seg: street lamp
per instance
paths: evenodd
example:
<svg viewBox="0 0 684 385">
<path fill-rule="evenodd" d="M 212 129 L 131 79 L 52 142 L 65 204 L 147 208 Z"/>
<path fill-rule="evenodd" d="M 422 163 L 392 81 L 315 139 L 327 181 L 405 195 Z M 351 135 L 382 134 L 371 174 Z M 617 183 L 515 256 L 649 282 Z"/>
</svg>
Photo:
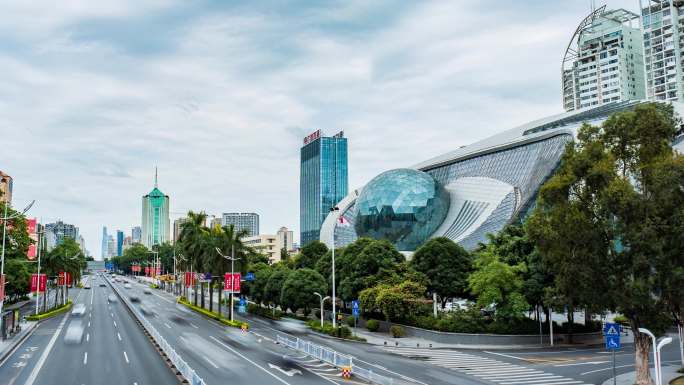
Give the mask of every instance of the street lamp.
<svg viewBox="0 0 684 385">
<path fill-rule="evenodd" d="M 25 207 L 21 212 L 16 212 L 10 216 L 8 216 L 8 209 L 10 205 L 9 201 L 5 201 L 4 214 L 2 218 L 0 218 L 3 222 L 2 252 L 0 258 L 0 278 L 4 277 L 5 248 L 6 242 L 6 225 L 8 220 L 16 218 L 25 214 L 32 207 L 36 200 L 32 200 L 30 204 Z M 0 327 L 2 327 L 2 319 L 1 317 L 3 309 L 4 303 L 4 286 L 5 284 L 3 279 L 2 286 L 3 284 L 2 291 L 3 295 L 0 299 Z"/>
<path fill-rule="evenodd" d="M 330 299 L 330 296 L 323 297 L 320 293 L 316 292 L 312 293 L 316 295 L 320 298 L 320 316 L 321 328 L 323 328 L 324 321 L 323 319 L 324 317 L 323 316 L 324 308 L 323 310 L 324 302 L 325 300 Z"/>
<path fill-rule="evenodd" d="M 63 287 L 63 291 L 62 296 L 63 304 L 66 304 L 67 294 L 67 275 L 68 273 L 66 267 L 66 263 L 64 267 Z M 65 255 L 65 259 L 68 260 L 74 260 L 78 259 L 77 256 L 67 257 L 66 258 L 66 253 Z"/>
<path fill-rule="evenodd" d="M 156 281 L 157 276 L 158 258 L 158 251 L 148 251 L 148 254 L 154 254 L 155 256 L 154 261 L 154 265 L 153 276 L 155 280 L 155 284 L 159 286 L 160 286 Z"/>
<path fill-rule="evenodd" d="M 217 253 L 224 258 L 231 261 L 231 281 L 230 304 L 230 321 L 233 321 L 233 317 L 234 309 L 233 310 L 234 302 L 234 280 L 233 282 L 234 276 L 234 260 L 240 260 L 240 258 L 234 258 L 234 245 L 231 245 L 231 257 L 222 254 L 220 248 L 216 247 Z"/>
<path fill-rule="evenodd" d="M 334 329 L 336 326 L 336 294 L 335 289 L 336 291 L 335 284 L 335 239 L 334 235 L 337 222 L 335 219 L 335 225 L 333 226 L 331 238 L 332 244 L 332 304 L 332 313 L 333 317 L 332 323 Z M 339 211 L 339 207 L 335 206 L 330 208 L 330 212 L 335 212 Z"/>
</svg>

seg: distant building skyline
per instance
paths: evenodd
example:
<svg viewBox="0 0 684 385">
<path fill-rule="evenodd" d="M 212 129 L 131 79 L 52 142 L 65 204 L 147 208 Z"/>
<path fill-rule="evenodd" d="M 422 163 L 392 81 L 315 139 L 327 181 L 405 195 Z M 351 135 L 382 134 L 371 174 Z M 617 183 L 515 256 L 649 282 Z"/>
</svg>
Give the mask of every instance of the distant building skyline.
<svg viewBox="0 0 684 385">
<path fill-rule="evenodd" d="M 134 226 L 131 230 L 131 237 L 132 243 L 141 243 L 142 239 L 142 231 L 141 226 Z"/>
<path fill-rule="evenodd" d="M 12 199 L 13 183 L 13 179 L 11 176 L 0 170 L 0 201 L 7 202 L 11 203 Z"/>
<path fill-rule="evenodd" d="M 154 245 L 158 245 L 169 241 L 170 236 L 169 207 L 169 196 L 161 192 L 158 187 L 157 171 L 155 167 L 154 187 L 150 193 L 142 197 L 142 214 L 141 218 L 142 230 L 142 242 L 146 247 L 150 248 Z"/>
<path fill-rule="evenodd" d="M 48 251 L 52 249 L 63 242 L 64 238 L 70 238 L 77 242 L 79 241 L 79 228 L 71 224 L 65 223 L 58 219 L 56 222 L 45 224 L 45 230 L 46 247 Z"/>
<path fill-rule="evenodd" d="M 245 212 L 234 212 L 230 213 L 223 213 L 221 219 L 221 226 L 228 226 L 233 225 L 236 231 L 247 230 L 249 236 L 255 236 L 259 234 L 259 216 L 257 213 Z"/>
<path fill-rule="evenodd" d="M 118 256 L 122 256 L 123 250 L 124 235 L 123 231 L 119 230 L 117 230 L 116 235 L 117 235 L 116 240 L 116 255 Z"/>
<path fill-rule="evenodd" d="M 174 220 L 173 225 L 173 241 L 175 244 L 178 240 L 180 235 L 182 224 L 187 221 L 187 217 L 182 217 Z"/>
<path fill-rule="evenodd" d="M 318 130 L 304 138 L 304 142 L 300 152 L 300 243 L 303 247 L 310 242 L 318 239 L 321 226 L 331 208 L 347 195 L 348 189 L 348 152 L 347 141 L 342 131 L 330 137 L 322 136 L 321 130 Z"/>
</svg>

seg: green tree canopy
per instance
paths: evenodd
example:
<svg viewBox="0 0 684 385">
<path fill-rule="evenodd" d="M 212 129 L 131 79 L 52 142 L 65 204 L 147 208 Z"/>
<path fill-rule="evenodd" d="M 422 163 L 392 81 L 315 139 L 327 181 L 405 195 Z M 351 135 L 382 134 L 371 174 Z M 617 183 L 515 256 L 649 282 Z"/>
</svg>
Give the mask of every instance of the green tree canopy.
<svg viewBox="0 0 684 385">
<path fill-rule="evenodd" d="M 307 316 L 311 307 L 318 305 L 319 301 L 318 297 L 312 293 L 317 292 L 325 296 L 327 289 L 327 285 L 325 280 L 321 274 L 312 269 L 302 268 L 294 271 L 289 275 L 283 284 L 281 302 L 284 307 L 289 308 L 294 311 L 298 309 L 303 308 Z"/>
<path fill-rule="evenodd" d="M 320 258 L 324 256 L 328 250 L 327 246 L 323 242 L 317 241 L 313 241 L 302 247 L 295 261 L 295 268 L 308 268 L 313 269 Z"/>
<path fill-rule="evenodd" d="M 478 305 L 485 308 L 494 305 L 496 310 L 496 316 L 503 319 L 511 319 L 523 317 L 523 312 L 528 310 L 529 306 L 522 292 L 524 282 L 522 275 L 525 271 L 524 262 L 514 266 L 504 263 L 499 256 L 488 251 L 478 253 L 475 263 L 475 271 L 469 276 L 469 285 L 471 290 L 477 297 Z"/>
<path fill-rule="evenodd" d="M 466 250 L 449 239 L 444 237 L 438 237 L 429 240 L 417 249 L 410 263 L 412 268 L 424 274 L 428 280 L 427 290 L 438 294 L 441 299 L 441 304 L 443 308 L 450 297 L 466 298 L 468 291 L 468 277 L 472 269 L 472 257 Z"/>
<path fill-rule="evenodd" d="M 276 269 L 269 275 L 268 280 L 264 288 L 263 299 L 266 302 L 278 305 L 282 303 L 281 300 L 282 289 L 285 282 L 289 276 L 293 271 L 289 269 L 279 268 L 281 269 Z"/>
<path fill-rule="evenodd" d="M 360 239 L 346 247 L 344 253 L 344 265 L 340 266 L 341 271 L 339 287 L 340 287 L 339 294 L 342 299 L 346 301 L 350 301 L 356 299 L 361 291 L 382 282 L 384 278 L 391 277 L 401 264 L 406 262 L 403 255 L 397 251 L 393 244 L 386 240 L 373 240 L 365 238 Z M 364 247 L 359 252 L 360 246 Z"/>
</svg>

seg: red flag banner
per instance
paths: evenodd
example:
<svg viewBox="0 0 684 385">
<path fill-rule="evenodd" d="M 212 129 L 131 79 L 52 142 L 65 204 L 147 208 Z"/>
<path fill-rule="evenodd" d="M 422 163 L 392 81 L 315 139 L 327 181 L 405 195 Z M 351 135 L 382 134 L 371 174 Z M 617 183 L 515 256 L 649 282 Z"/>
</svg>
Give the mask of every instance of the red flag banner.
<svg viewBox="0 0 684 385">
<path fill-rule="evenodd" d="M 27 219 L 27 226 L 29 238 L 33 241 L 29 246 L 27 253 L 27 259 L 31 260 L 35 259 L 37 255 L 37 241 L 38 241 L 36 232 L 37 222 L 38 221 L 34 218 L 30 219 Z"/>
<path fill-rule="evenodd" d="M 4 300 L 5 296 L 5 275 L 3 274 L 1 275 L 0 276 L 0 300 Z"/>
<path fill-rule="evenodd" d="M 31 277 L 31 292 L 44 292 L 46 287 L 47 280 L 47 276 L 44 274 L 40 274 L 40 278 L 37 274 L 33 273 Z"/>
<path fill-rule="evenodd" d="M 224 290 L 234 293 L 240 293 L 240 287 L 241 273 L 235 273 L 233 274 L 229 273 L 225 273 L 224 278 Z"/>
</svg>

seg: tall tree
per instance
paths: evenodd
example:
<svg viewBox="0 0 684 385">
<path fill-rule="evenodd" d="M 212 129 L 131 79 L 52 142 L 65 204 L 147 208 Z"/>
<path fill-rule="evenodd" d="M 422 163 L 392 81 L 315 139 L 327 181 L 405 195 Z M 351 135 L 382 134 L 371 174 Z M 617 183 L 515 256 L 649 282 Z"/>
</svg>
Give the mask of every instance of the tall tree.
<svg viewBox="0 0 684 385">
<path fill-rule="evenodd" d="M 313 306 L 317 305 L 319 301 L 318 297 L 313 292 L 317 292 L 322 294 L 327 292 L 327 285 L 323 276 L 314 270 L 306 268 L 302 268 L 294 271 L 289 275 L 283 284 L 281 298 L 282 303 L 284 307 L 289 308 L 294 312 L 303 307 L 305 316 L 309 314 L 309 309 Z"/>
<path fill-rule="evenodd" d="M 424 273 L 428 280 L 427 291 L 435 293 L 440 297 L 442 309 L 449 298 L 457 297 L 462 298 L 466 297 L 468 292 L 468 277 L 472 269 L 472 259 L 470 254 L 464 249 L 446 237 L 438 237 L 429 240 L 417 249 L 410 263 L 415 270 Z"/>
<path fill-rule="evenodd" d="M 320 258 L 324 256 L 328 250 L 327 246 L 323 242 L 317 241 L 313 241 L 302 247 L 302 248 L 296 258 L 295 263 L 295 268 L 307 268 L 314 269 L 316 264 Z"/>
<path fill-rule="evenodd" d="M 395 271 L 405 262 L 405 257 L 397 251 L 393 244 L 386 240 L 370 240 L 362 238 L 350 245 L 345 250 L 345 261 L 341 269 L 343 273 L 339 285 L 339 295 L 343 300 L 348 301 L 356 299 L 361 291 L 369 287 L 375 286 L 387 278 L 392 276 Z M 362 244 L 364 247 L 356 254 Z"/>
<path fill-rule="evenodd" d="M 668 294 L 672 288 L 674 266 L 682 264 L 681 209 L 684 205 L 684 190 L 681 179 L 676 181 L 667 175 L 683 175 L 684 165 L 679 154 L 674 153 L 671 146 L 680 123 L 671 106 L 660 104 L 647 104 L 612 116 L 599 127 L 585 125 L 580 129 L 576 143 L 567 146 L 559 171 L 541 188 L 535 211 L 527 226 L 549 267 L 554 270 L 556 291 L 562 296 L 599 309 L 612 308 L 627 316 L 633 330 L 644 327 L 661 334 L 667 324 Z M 651 384 L 648 366 L 649 337 L 641 333 L 635 333 L 637 385 Z"/>
</svg>

